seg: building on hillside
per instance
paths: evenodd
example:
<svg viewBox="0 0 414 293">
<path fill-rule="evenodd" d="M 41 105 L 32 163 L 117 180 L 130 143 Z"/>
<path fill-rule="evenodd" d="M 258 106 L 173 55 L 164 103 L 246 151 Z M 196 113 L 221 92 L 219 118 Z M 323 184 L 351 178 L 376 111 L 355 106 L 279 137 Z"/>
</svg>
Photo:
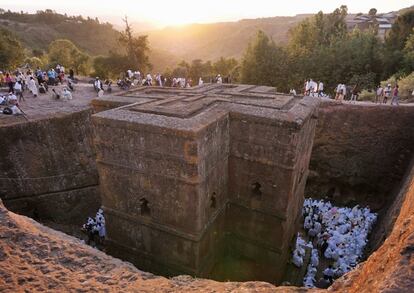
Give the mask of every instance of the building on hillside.
<svg viewBox="0 0 414 293">
<path fill-rule="evenodd" d="M 388 13 L 374 15 L 362 14 L 353 15 L 349 15 L 346 21 L 348 30 L 351 31 L 356 28 L 357 28 L 363 31 L 373 27 L 377 28 L 378 32 L 378 37 L 383 41 L 391 29 L 398 15 L 396 12 L 390 12 Z"/>
</svg>

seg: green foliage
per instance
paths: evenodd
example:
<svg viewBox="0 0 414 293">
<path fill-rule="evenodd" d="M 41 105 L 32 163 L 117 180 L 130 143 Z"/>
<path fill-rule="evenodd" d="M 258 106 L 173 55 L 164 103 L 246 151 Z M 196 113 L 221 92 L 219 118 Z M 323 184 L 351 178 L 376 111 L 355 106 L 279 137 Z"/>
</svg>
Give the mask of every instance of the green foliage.
<svg viewBox="0 0 414 293">
<path fill-rule="evenodd" d="M 381 83 L 380 83 L 382 87 L 384 87 L 388 85 L 389 84 L 391 84 L 392 87 L 394 87 L 396 83 L 397 85 L 398 78 L 394 75 L 390 77 L 386 80 L 385 81 L 381 81 Z"/>
<path fill-rule="evenodd" d="M 404 99 L 413 98 L 412 93 L 414 90 L 414 72 L 412 72 L 412 73 L 401 79 L 398 82 L 400 93 L 401 98 Z"/>
<path fill-rule="evenodd" d="M 147 36 L 134 37 L 132 29 L 126 18 L 125 21 L 125 30 L 120 34 L 119 41 L 122 46 L 122 49 L 117 51 L 111 51 L 108 56 L 98 56 L 93 61 L 94 72 L 93 74 L 102 78 L 109 78 L 107 77 L 115 78 L 121 75 L 129 69 L 139 69 L 144 75 L 147 69 L 151 69 L 151 65 L 149 62 L 148 54 L 149 50 Z"/>
<path fill-rule="evenodd" d="M 362 101 L 370 101 L 374 102 L 375 100 L 375 94 L 376 94 L 374 90 L 364 90 L 360 93 L 359 98 L 359 100 Z"/>
<path fill-rule="evenodd" d="M 93 59 L 93 66 L 94 70 L 93 75 L 102 78 L 117 78 L 124 72 L 129 69 L 129 61 L 127 56 L 118 54 L 112 52 L 107 56 L 99 56 Z"/>
<path fill-rule="evenodd" d="M 393 87 L 397 84 L 399 85 L 399 92 L 401 99 L 405 99 L 412 98 L 412 93 L 414 89 L 414 72 L 404 77 L 400 78 L 399 78 L 395 75 L 392 76 L 386 80 L 381 82 L 381 84 L 384 88 L 387 84 L 391 84 L 392 88 Z"/>
<path fill-rule="evenodd" d="M 23 48 L 21 44 L 13 34 L 9 31 L 5 29 L 0 29 L 0 65 L 3 70 L 12 70 L 19 66 L 23 60 L 24 56 L 24 52 Z"/>
<path fill-rule="evenodd" d="M 291 31 L 291 41 L 287 47 L 277 47 L 263 32 L 259 32 L 254 43 L 250 44 L 242 60 L 241 73 L 241 79 L 243 83 L 271 85 L 276 87 L 280 91 L 288 91 L 290 87 L 302 90 L 304 80 L 310 78 L 324 82 L 326 91 L 335 88 L 338 83 L 343 83 L 351 85 L 358 84 L 361 88 L 372 89 L 381 79 L 382 67 L 383 63 L 381 45 L 374 30 L 363 31 L 355 30 L 349 33 L 346 30 L 345 18 L 347 14 L 347 7 L 343 6 L 327 16 L 320 12 L 312 18 L 305 20 Z"/>
<path fill-rule="evenodd" d="M 149 62 L 149 58 L 148 56 L 149 48 L 148 38 L 146 35 L 142 36 L 134 37 L 132 29 L 129 24 L 127 19 L 124 19 L 125 25 L 125 30 L 121 34 L 119 40 L 120 44 L 123 45 L 127 53 L 127 57 L 129 62 L 129 68 L 139 68 L 143 72 L 145 72 L 153 67 L 151 65 Z"/>
<path fill-rule="evenodd" d="M 321 11 L 313 17 L 306 19 L 290 31 L 290 39 L 289 43 L 290 49 L 298 53 L 306 54 L 321 46 L 329 46 L 334 42 L 345 37 L 347 33 L 347 29 L 345 20 L 347 13 L 347 6 L 341 6 L 332 13 L 326 15 Z"/>
<path fill-rule="evenodd" d="M 405 73 L 406 72 L 410 72 L 414 71 L 414 28 L 411 34 L 408 38 L 407 40 L 403 51 L 404 55 L 403 65 Z"/>
<path fill-rule="evenodd" d="M 196 59 L 189 63 L 185 61 L 181 61 L 173 70 L 166 70 L 164 73 L 165 76 L 172 77 L 180 77 L 191 78 L 195 83 L 200 78 L 208 79 L 217 75 L 218 73 L 224 77 L 230 77 L 234 82 L 238 77 L 238 63 L 236 59 L 232 58 L 227 58 L 221 57 L 221 58 L 214 63 L 213 65 L 211 61 L 204 62 L 200 59 Z"/>
<path fill-rule="evenodd" d="M 241 82 L 253 84 L 275 86 L 279 91 L 283 90 L 287 90 L 287 80 L 288 74 L 286 74 L 289 66 L 288 55 L 285 49 L 277 46 L 260 30 L 254 43 L 250 43 L 242 60 L 240 72 L 241 76 Z"/>
<path fill-rule="evenodd" d="M 38 52 L 47 51 L 48 44 L 54 40 L 59 39 L 67 39 L 71 41 L 81 50 L 91 55 L 106 54 L 111 50 L 117 49 L 118 45 L 119 32 L 114 29 L 110 23 L 100 23 L 97 19 L 85 18 L 81 16 L 69 16 L 57 13 L 49 9 L 43 11 L 39 11 L 34 14 L 7 12 L 0 14 L 0 27 L 5 27 L 12 26 L 15 34 L 21 41 L 24 46 Z M 38 57 L 42 54 L 33 53 L 34 57 Z"/>
<path fill-rule="evenodd" d="M 213 65 L 212 71 L 217 74 L 221 74 L 223 76 L 233 76 L 235 75 L 235 71 L 238 65 L 237 59 L 233 58 L 227 58 L 221 57 L 220 59 L 216 61 Z"/>
<path fill-rule="evenodd" d="M 385 41 L 384 64 L 384 73 L 383 77 L 399 72 L 399 75 L 409 74 L 412 70 L 412 63 L 409 63 L 410 59 L 410 56 L 405 56 L 406 52 L 404 52 L 406 47 L 407 42 L 412 42 L 409 37 L 413 34 L 414 22 L 414 9 L 406 11 L 397 18 L 390 32 Z"/>
<path fill-rule="evenodd" d="M 30 66 L 30 68 L 34 69 L 38 67 L 41 68 L 44 66 L 44 65 L 41 59 L 37 57 L 30 57 L 25 59 L 24 63 Z"/>
<path fill-rule="evenodd" d="M 89 56 L 81 52 L 71 41 L 63 39 L 59 39 L 50 43 L 48 50 L 48 55 L 50 66 L 56 66 L 58 63 L 66 67 L 64 68 L 72 68 L 77 74 L 81 74 L 88 75 L 90 68 L 90 60 Z"/>
</svg>

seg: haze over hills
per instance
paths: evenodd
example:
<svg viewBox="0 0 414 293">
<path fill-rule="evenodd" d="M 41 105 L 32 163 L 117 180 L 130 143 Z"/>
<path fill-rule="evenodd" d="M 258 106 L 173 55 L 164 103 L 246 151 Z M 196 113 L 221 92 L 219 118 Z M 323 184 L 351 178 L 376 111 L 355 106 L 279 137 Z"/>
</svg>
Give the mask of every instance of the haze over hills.
<svg viewBox="0 0 414 293">
<path fill-rule="evenodd" d="M 292 17 L 278 17 L 251 19 L 242 20 L 235 22 L 227 22 L 208 24 L 194 24 L 177 27 L 168 27 L 163 29 L 147 32 L 151 46 L 158 49 L 162 49 L 170 53 L 187 61 L 196 59 L 209 60 L 215 60 L 221 57 L 231 57 L 240 58 L 245 50 L 250 40 L 256 35 L 258 30 L 262 30 L 274 40 L 277 44 L 283 44 L 287 42 L 289 29 L 293 27 L 301 21 L 312 15 L 299 15 Z"/>
<path fill-rule="evenodd" d="M 262 30 L 278 44 L 282 45 L 288 41 L 288 33 L 290 29 L 312 14 L 303 14 L 289 17 L 276 17 L 248 19 L 232 22 L 225 22 L 206 24 L 194 24 L 158 29 L 154 29 L 144 23 L 136 22 L 132 23 L 135 33 L 148 35 L 151 51 L 149 55 L 154 72 L 161 72 L 167 68 L 173 68 L 182 60 L 190 62 L 196 59 L 209 60 L 214 61 L 221 57 L 230 57 L 241 58 L 250 40 L 256 36 L 258 30 Z M 46 51 L 50 42 L 59 38 L 66 38 L 75 43 L 79 48 L 92 56 L 108 54 L 109 51 L 119 49 L 118 40 L 119 32 L 122 28 L 119 24 L 114 25 L 103 23 L 91 18 L 70 17 L 60 14 L 54 19 L 47 21 L 35 14 L 27 14 L 13 13 L 12 17 L 0 12 L 0 28 L 5 28 L 14 32 L 25 46 L 30 50 L 37 49 Z"/>
</svg>

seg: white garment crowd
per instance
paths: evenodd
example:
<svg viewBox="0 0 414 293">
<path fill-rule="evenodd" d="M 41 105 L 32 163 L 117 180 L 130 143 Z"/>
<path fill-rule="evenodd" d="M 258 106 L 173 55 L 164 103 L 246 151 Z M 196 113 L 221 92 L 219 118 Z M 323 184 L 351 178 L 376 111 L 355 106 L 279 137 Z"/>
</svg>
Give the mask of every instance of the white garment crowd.
<svg viewBox="0 0 414 293">
<path fill-rule="evenodd" d="M 89 217 L 87 218 L 87 222 L 82 226 L 82 230 L 86 233 L 88 237 L 87 242 L 88 246 L 92 242 L 94 242 L 96 246 L 101 245 L 103 245 L 106 235 L 105 217 L 104 216 L 103 210 L 100 208 L 97 212 L 95 218 Z"/>
<path fill-rule="evenodd" d="M 315 287 L 316 279 L 319 263 L 319 259 L 321 255 L 326 259 L 331 260 L 332 264 L 323 271 L 324 281 L 332 283 L 333 279 L 339 277 L 353 269 L 361 259 L 366 245 L 368 236 L 377 218 L 377 214 L 371 212 L 369 208 L 360 208 L 358 205 L 352 208 L 344 207 L 335 207 L 329 201 L 315 200 L 310 198 L 305 200 L 302 212 L 304 219 L 304 228 L 308 235 L 310 241 L 308 243 L 298 234 L 292 260 L 295 266 L 299 267 L 303 266 L 307 246 L 311 251 L 311 257 L 303 283 L 307 287 Z"/>
</svg>

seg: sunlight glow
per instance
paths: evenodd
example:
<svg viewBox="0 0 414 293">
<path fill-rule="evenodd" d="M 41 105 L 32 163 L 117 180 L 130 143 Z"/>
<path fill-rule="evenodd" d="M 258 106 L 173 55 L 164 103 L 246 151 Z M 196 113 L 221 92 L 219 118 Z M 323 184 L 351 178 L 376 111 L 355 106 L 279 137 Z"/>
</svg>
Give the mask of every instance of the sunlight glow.
<svg viewBox="0 0 414 293">
<path fill-rule="evenodd" d="M 149 2 L 145 0 L 119 0 L 115 1 L 93 0 L 78 0 L 64 1 L 38 0 L 34 1 L 20 0 L 0 0 L 0 8 L 18 11 L 32 12 L 49 8 L 58 12 L 73 15 L 81 14 L 85 16 L 98 17 L 102 20 L 113 22 L 120 22 L 122 17 L 126 15 L 134 21 L 156 24 L 157 26 L 178 25 L 193 23 L 202 23 L 226 21 L 233 21 L 246 18 L 253 18 L 277 16 L 291 16 L 306 13 L 316 13 L 321 10 L 325 12 L 330 12 L 343 4 L 348 6 L 349 11 L 353 13 L 362 12 L 367 13 L 369 9 L 375 7 L 380 12 L 388 12 L 410 6 L 414 4 L 412 0 L 325 0 L 315 0 L 311 2 L 304 0 L 279 1 L 275 0 L 257 0 L 253 1 L 241 0 L 211 0 L 205 1 L 183 0 L 158 0 L 154 2 Z"/>
</svg>

